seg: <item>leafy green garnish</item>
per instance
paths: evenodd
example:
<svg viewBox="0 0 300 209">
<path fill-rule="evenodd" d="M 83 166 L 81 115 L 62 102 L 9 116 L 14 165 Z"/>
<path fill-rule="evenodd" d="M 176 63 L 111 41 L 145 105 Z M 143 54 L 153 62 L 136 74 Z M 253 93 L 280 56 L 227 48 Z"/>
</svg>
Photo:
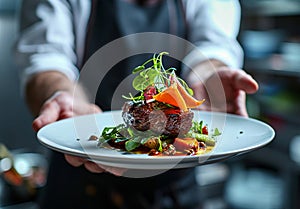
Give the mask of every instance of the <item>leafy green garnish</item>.
<svg viewBox="0 0 300 209">
<path fill-rule="evenodd" d="M 214 134 L 213 132 L 212 136 L 217 136 L 221 135 L 221 132 L 217 129 L 219 128 L 215 128 L 214 130 Z"/>
<path fill-rule="evenodd" d="M 152 68 L 147 68 L 139 73 L 139 75 L 135 77 L 132 84 L 134 88 L 135 89 L 139 91 L 143 91 L 144 90 L 149 86 L 154 85 L 157 80 L 161 79 L 160 76 L 160 72 Z"/>
<path fill-rule="evenodd" d="M 145 144 L 149 140 L 153 138 L 153 136 L 154 136 L 158 135 L 152 131 L 148 130 L 143 132 L 144 131 L 139 131 L 134 129 L 130 127 L 126 127 L 125 124 L 121 124 L 115 127 L 108 127 L 104 128 L 101 135 L 98 140 L 99 144 L 97 144 L 101 147 L 102 146 L 111 140 L 113 140 L 115 144 L 121 142 L 125 141 L 125 147 L 126 151 L 132 151 L 140 146 Z M 157 143 L 157 148 L 155 148 L 159 151 L 162 151 L 162 147 L 161 136 L 158 136 L 154 138 L 156 138 L 158 142 Z"/>
<path fill-rule="evenodd" d="M 131 140 L 126 141 L 125 144 L 125 148 L 127 151 L 131 151 L 135 149 L 140 146 L 140 143 L 135 141 L 131 139 Z"/>
<path fill-rule="evenodd" d="M 193 89 L 189 88 L 187 84 L 183 79 L 176 77 L 175 73 L 176 69 L 172 67 L 167 69 L 164 68 L 163 63 L 163 56 L 169 54 L 166 52 L 162 52 L 157 55 L 155 53 L 152 58 L 148 60 L 141 65 L 136 67 L 132 72 L 134 74 L 138 74 L 134 79 L 132 83 L 133 88 L 138 91 L 141 92 L 141 96 L 133 97 L 132 95 L 128 96 L 123 96 L 123 98 L 128 99 L 134 101 L 140 101 L 144 99 L 143 92 L 147 87 L 152 86 L 156 88 L 160 92 L 170 86 L 175 79 L 183 86 L 190 95 L 193 95 Z"/>
<path fill-rule="evenodd" d="M 102 132 L 101 136 L 99 138 L 99 142 L 102 143 L 108 142 L 109 140 L 114 139 L 126 139 L 126 137 L 121 134 L 122 130 L 126 129 L 124 124 L 121 124 L 115 127 L 105 127 Z"/>
<path fill-rule="evenodd" d="M 197 122 L 199 121 L 193 121 L 193 124 L 191 130 L 192 131 L 196 133 L 202 134 L 203 122 L 204 121 Z"/>
<path fill-rule="evenodd" d="M 162 146 L 162 142 L 160 138 L 158 138 L 158 143 L 159 145 L 157 149 L 159 152 L 162 152 L 162 148 L 163 150 Z"/>
</svg>

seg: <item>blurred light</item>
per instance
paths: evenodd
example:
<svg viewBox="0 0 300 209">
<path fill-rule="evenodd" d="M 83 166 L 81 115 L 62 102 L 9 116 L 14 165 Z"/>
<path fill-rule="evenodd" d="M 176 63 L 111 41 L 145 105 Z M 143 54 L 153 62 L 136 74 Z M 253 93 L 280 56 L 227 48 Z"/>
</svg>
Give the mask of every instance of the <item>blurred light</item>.
<svg viewBox="0 0 300 209">
<path fill-rule="evenodd" d="M 2 160 L 1 158 L 0 165 L 0 171 L 2 172 L 9 171 L 7 170 L 11 169 L 12 165 L 11 159 L 7 158 L 3 158 Z"/>
<path fill-rule="evenodd" d="M 26 176 L 31 175 L 32 172 L 30 164 L 26 160 L 20 159 L 19 159 L 15 161 L 15 168 L 18 173 L 23 176 Z"/>
<path fill-rule="evenodd" d="M 196 183 L 197 181 L 198 185 L 203 186 L 217 183 L 222 182 L 226 180 L 229 174 L 229 168 L 225 164 L 217 163 L 216 164 L 212 164 L 199 167 L 196 168 Z"/>
<path fill-rule="evenodd" d="M 231 207 L 235 208 L 252 209 L 281 209 L 283 205 L 283 201 L 285 198 L 284 189 L 284 185 L 283 180 L 276 175 L 271 172 L 267 170 L 259 169 L 255 169 L 245 170 L 241 168 L 234 170 L 229 181 L 228 182 L 225 189 L 225 198 Z"/>
<path fill-rule="evenodd" d="M 291 159 L 295 161 L 295 162 L 300 164 L 300 135 L 297 135 L 293 137 L 290 143 L 290 155 Z"/>
</svg>

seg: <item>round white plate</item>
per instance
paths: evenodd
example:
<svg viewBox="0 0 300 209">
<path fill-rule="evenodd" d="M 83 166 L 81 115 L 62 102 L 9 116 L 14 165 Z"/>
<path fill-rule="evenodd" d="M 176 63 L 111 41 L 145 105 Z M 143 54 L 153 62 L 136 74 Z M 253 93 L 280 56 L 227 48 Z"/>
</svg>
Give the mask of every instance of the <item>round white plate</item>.
<svg viewBox="0 0 300 209">
<path fill-rule="evenodd" d="M 250 118 L 246 118 L 231 114 L 199 111 L 194 111 L 194 120 L 198 121 L 201 120 L 208 125 L 209 131 L 217 127 L 222 134 L 218 136 L 216 146 L 211 152 L 198 156 L 149 156 L 145 154 L 131 154 L 115 149 L 99 148 L 96 141 L 89 140 L 91 135 L 101 136 L 100 135 L 104 127 L 113 126 L 123 123 L 120 111 L 112 111 L 98 114 L 94 114 L 75 117 L 62 120 L 52 123 L 39 130 L 37 137 L 42 144 L 51 149 L 64 153 L 84 157 L 104 165 L 128 169 L 149 170 L 156 170 L 192 167 L 216 162 L 263 147 L 273 140 L 275 134 L 274 130 L 267 124 L 258 120 Z"/>
</svg>

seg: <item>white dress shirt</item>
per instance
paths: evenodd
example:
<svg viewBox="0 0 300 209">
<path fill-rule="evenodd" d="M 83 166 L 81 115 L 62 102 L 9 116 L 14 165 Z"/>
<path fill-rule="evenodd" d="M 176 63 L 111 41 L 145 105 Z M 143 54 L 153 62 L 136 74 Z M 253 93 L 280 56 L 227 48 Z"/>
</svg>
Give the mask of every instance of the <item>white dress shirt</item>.
<svg viewBox="0 0 300 209">
<path fill-rule="evenodd" d="M 83 58 L 85 46 L 85 37 L 91 11 L 91 1 L 87 0 L 71 0 L 67 1 L 59 0 L 54 0 L 42 1 L 34 0 L 32 1 L 25 1 L 21 11 L 21 31 L 20 36 L 15 48 L 16 60 L 20 67 L 21 85 L 23 89 L 29 78 L 34 74 L 43 71 L 52 70 L 56 70 L 63 73 L 72 80 L 78 79 L 79 74 L 79 70 L 77 66 L 81 66 Z M 199 56 L 195 53 L 191 52 L 186 58 L 190 63 L 195 64 L 209 58 L 219 60 L 233 68 L 241 68 L 243 60 L 243 53 L 239 44 L 236 39 L 239 31 L 240 17 L 240 6 L 238 0 L 182 0 L 189 32 L 188 41 L 196 45 L 204 56 Z"/>
</svg>

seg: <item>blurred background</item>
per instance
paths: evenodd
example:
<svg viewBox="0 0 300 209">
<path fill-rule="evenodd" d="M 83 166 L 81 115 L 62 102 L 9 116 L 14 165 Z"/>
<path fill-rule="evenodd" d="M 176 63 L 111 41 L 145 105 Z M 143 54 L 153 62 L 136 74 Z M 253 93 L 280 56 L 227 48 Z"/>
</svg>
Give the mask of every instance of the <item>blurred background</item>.
<svg viewBox="0 0 300 209">
<path fill-rule="evenodd" d="M 17 68 L 14 64 L 12 54 L 12 48 L 18 35 L 18 10 L 21 0 L 0 0 L 0 87 L 0 137 L 0 208 L 11 209 L 38 209 L 35 201 L 40 191 L 46 183 L 47 168 L 48 162 L 46 156 L 47 150 L 42 147 L 38 142 L 32 129 L 31 124 L 33 119 L 28 110 L 22 97 L 19 85 Z M 15 169 L 10 168 L 13 161 Z"/>
<path fill-rule="evenodd" d="M 244 69 L 259 82 L 260 89 L 257 94 L 249 96 L 247 102 L 250 116 L 269 123 L 276 130 L 276 136 L 272 143 L 257 151 L 220 163 L 200 167 L 197 177 L 202 192 L 203 204 L 203 209 L 295 209 L 300 208 L 300 101 L 299 93 L 300 87 L 300 0 L 241 0 L 242 12 L 242 19 L 239 40 L 245 52 L 245 62 Z M 21 0 L 0 0 L 0 96 L 1 107 L 0 112 L 0 143 L 4 144 L 11 152 L 14 159 L 15 167 L 17 172 L 12 171 L 9 177 L 5 176 L 3 172 L 8 165 L 0 158 L 0 209 L 34 209 L 38 208 L 35 202 L 46 181 L 47 169 L 47 150 L 37 142 L 35 134 L 31 128 L 32 117 L 26 107 L 19 89 L 17 69 L 13 62 L 11 49 L 18 34 L 18 8 Z M 0 144 L 0 154 L 5 149 Z M 20 185 L 20 180 L 27 183 Z"/>
</svg>

